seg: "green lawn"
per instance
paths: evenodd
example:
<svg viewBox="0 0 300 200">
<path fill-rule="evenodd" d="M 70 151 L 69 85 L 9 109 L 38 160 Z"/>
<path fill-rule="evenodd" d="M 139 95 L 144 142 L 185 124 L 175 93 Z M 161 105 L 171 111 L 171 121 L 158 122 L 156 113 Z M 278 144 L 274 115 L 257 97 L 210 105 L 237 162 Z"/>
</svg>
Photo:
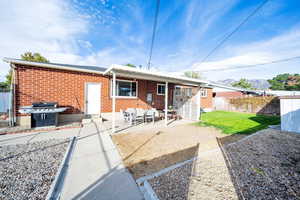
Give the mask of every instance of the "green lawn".
<svg viewBox="0 0 300 200">
<path fill-rule="evenodd" d="M 197 125 L 206 126 L 213 126 L 222 130 L 223 133 L 228 134 L 248 134 L 253 133 L 266 128 L 270 125 L 275 125 L 280 123 L 280 117 L 276 116 L 269 116 L 252 114 L 235 112 L 219 111 L 214 111 L 207 113 L 203 113 L 201 117 L 201 122 L 197 123 Z"/>
</svg>

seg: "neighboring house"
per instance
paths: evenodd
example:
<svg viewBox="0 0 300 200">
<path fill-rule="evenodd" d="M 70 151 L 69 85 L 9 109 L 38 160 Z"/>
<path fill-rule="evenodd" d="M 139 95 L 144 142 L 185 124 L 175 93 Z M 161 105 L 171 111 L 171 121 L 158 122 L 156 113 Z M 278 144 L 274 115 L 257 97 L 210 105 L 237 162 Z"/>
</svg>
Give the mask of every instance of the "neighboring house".
<svg viewBox="0 0 300 200">
<path fill-rule="evenodd" d="M 234 87 L 220 84 L 212 83 L 208 84 L 212 87 L 213 87 L 213 97 L 214 97 L 233 98 L 247 96 L 251 96 L 262 95 L 263 93 L 263 91 L 258 91 L 241 88 Z"/>
<path fill-rule="evenodd" d="M 263 93 L 267 95 L 278 96 L 291 96 L 300 95 L 300 91 L 293 91 L 277 90 L 268 90 L 264 91 L 260 91 Z"/>
<path fill-rule="evenodd" d="M 300 95 L 300 91 L 296 91 L 276 90 L 252 90 L 241 88 L 234 87 L 220 84 L 211 82 L 209 84 L 213 89 L 213 97 L 218 97 L 231 98 L 247 96 L 259 96 L 263 95 L 272 96 L 289 96 Z"/>
<path fill-rule="evenodd" d="M 209 86 L 213 88 L 212 91 L 212 108 L 215 110 L 227 110 L 228 104 L 228 100 L 234 98 L 238 98 L 252 96 L 256 96 L 261 95 L 264 93 L 263 92 L 251 90 L 240 88 L 233 87 L 216 83 L 211 82 L 210 84 L 209 82 Z"/>
<path fill-rule="evenodd" d="M 201 107 L 204 111 L 208 112 L 213 110 L 213 88 L 206 86 L 208 87 L 203 87 L 201 90 Z"/>
<path fill-rule="evenodd" d="M 211 103 L 209 99 L 212 93 L 210 89 L 206 89 L 208 82 L 196 79 L 168 75 L 167 73 L 156 72 L 118 65 L 113 65 L 109 68 L 49 63 L 41 63 L 25 61 L 17 59 L 5 58 L 3 59 L 10 64 L 13 70 L 13 102 L 11 115 L 16 124 L 29 126 L 31 122 L 30 114 L 21 114 L 19 111 L 21 107 L 30 105 L 34 102 L 57 102 L 59 106 L 68 107 L 66 111 L 59 115 L 59 121 L 76 121 L 80 120 L 86 115 L 98 115 L 102 117 L 109 116 L 113 113 L 130 108 L 138 108 L 149 109 L 154 108 L 167 112 L 169 106 L 172 106 L 182 114 L 184 118 L 192 118 L 195 120 L 199 119 L 201 103 L 202 101 L 204 107 L 211 107 Z M 186 86 L 194 89 L 189 92 L 179 92 L 183 95 L 189 94 L 189 98 L 179 98 L 178 102 L 173 101 L 175 91 L 181 89 L 176 86 Z M 112 90 L 113 86 L 116 88 L 114 96 Z M 206 91 L 203 94 L 199 91 Z M 182 100 L 187 99 L 187 101 Z"/>
</svg>

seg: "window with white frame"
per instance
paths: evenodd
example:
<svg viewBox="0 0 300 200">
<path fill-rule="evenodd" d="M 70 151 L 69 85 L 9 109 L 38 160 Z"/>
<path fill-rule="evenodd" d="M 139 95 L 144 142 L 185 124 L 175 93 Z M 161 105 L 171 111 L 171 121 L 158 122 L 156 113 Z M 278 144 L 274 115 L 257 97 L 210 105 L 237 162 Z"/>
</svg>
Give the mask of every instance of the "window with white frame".
<svg viewBox="0 0 300 200">
<path fill-rule="evenodd" d="M 192 88 L 186 88 L 186 96 L 191 97 L 192 95 Z"/>
<path fill-rule="evenodd" d="M 181 96 L 181 87 L 179 86 L 175 86 L 175 95 L 177 96 Z"/>
<path fill-rule="evenodd" d="M 164 95 L 165 93 L 165 84 L 157 84 L 157 95 Z"/>
<path fill-rule="evenodd" d="M 203 88 L 200 90 L 201 97 L 207 97 L 207 89 Z"/>
<path fill-rule="evenodd" d="M 137 97 L 137 83 L 136 81 L 120 80 L 116 80 L 116 97 Z M 112 92 L 112 81 L 111 84 L 111 96 L 113 95 Z"/>
</svg>

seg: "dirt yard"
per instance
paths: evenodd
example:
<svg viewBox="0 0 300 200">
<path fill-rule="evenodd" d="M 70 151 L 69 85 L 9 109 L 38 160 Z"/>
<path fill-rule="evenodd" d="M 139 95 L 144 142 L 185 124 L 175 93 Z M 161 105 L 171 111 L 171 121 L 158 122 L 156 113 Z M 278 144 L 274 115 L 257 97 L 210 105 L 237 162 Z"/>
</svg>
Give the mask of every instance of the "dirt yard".
<svg viewBox="0 0 300 200">
<path fill-rule="evenodd" d="M 158 131 L 152 130 L 141 132 L 114 135 L 113 140 L 119 149 L 125 165 L 126 165 L 136 179 L 143 176 L 148 175 L 159 170 L 170 166 L 176 163 L 184 161 L 197 156 L 197 153 L 206 151 L 212 149 L 218 148 L 218 143 L 216 138 L 223 138 L 223 143 L 229 143 L 238 140 L 246 135 L 238 135 L 227 137 L 218 130 L 211 127 L 202 127 L 189 124 L 187 125 L 179 125 L 175 127 L 167 128 L 162 128 Z"/>
<path fill-rule="evenodd" d="M 230 199 L 234 200 L 239 199 L 300 199 L 300 134 L 282 132 L 278 130 L 270 129 L 261 130 L 258 134 L 242 139 L 248 135 L 226 135 L 214 128 L 210 127 L 202 127 L 191 125 L 181 125 L 170 128 L 164 128 L 157 132 L 153 131 L 114 135 L 113 140 L 117 145 L 123 158 L 124 163 L 132 173 L 136 179 L 143 176 L 148 175 L 175 164 L 189 159 L 194 157 L 198 157 L 192 164 L 192 170 L 190 164 L 177 168 L 149 181 L 157 195 L 162 199 L 166 200 L 173 199 Z"/>
</svg>

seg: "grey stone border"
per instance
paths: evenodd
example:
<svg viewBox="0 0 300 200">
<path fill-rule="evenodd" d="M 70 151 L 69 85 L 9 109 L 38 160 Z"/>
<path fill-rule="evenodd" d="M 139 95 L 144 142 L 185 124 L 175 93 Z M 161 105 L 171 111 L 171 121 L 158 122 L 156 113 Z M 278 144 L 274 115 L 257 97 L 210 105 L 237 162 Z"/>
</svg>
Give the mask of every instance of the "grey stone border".
<svg viewBox="0 0 300 200">
<path fill-rule="evenodd" d="M 76 136 L 74 136 L 70 141 L 63 159 L 59 167 L 54 180 L 52 183 L 50 188 L 46 197 L 46 200 L 56 200 L 60 199 L 61 192 L 63 187 L 65 177 L 67 173 L 66 173 L 69 166 L 69 162 L 71 158 L 75 144 L 76 138 Z"/>
<path fill-rule="evenodd" d="M 171 166 L 163 169 L 157 172 L 140 178 L 136 180 L 136 182 L 142 193 L 145 199 L 146 200 L 159 200 L 158 196 L 156 194 L 149 183 L 148 180 L 162 175 L 174 169 L 182 166 L 190 162 L 196 161 L 197 157 L 194 157 L 194 158 L 178 163 Z"/>
</svg>

